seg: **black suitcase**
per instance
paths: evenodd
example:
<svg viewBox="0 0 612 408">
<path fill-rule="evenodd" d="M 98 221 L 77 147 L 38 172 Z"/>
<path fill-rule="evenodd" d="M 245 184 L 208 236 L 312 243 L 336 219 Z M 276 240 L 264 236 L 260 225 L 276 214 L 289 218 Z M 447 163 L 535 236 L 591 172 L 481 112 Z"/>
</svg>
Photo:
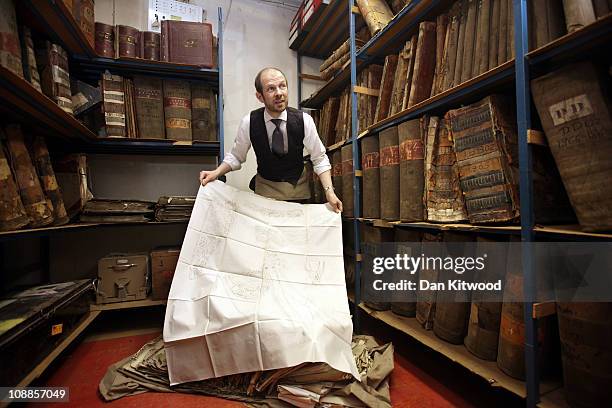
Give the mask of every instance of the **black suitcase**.
<svg viewBox="0 0 612 408">
<path fill-rule="evenodd" d="M 0 386 L 15 386 L 65 338 L 70 335 L 72 331 L 89 312 L 95 290 L 91 279 L 77 281 L 39 286 L 5 296 L 0 302 L 0 360 L 2 364 L 0 371 Z"/>
</svg>

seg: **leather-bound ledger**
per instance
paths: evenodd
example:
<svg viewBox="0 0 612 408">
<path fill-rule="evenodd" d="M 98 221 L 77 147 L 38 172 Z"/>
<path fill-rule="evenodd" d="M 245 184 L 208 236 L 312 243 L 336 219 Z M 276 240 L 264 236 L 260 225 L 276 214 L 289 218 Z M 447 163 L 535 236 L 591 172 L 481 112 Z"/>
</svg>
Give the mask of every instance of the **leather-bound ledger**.
<svg viewBox="0 0 612 408">
<path fill-rule="evenodd" d="M 451 8 L 449 15 L 449 25 L 447 39 L 447 45 L 445 46 L 443 68 L 443 75 L 440 81 L 441 91 L 444 91 L 455 86 L 454 79 L 454 74 L 456 65 L 458 44 L 461 4 L 460 2 L 456 2 Z"/>
<path fill-rule="evenodd" d="M 102 75 L 101 83 L 102 97 L 103 99 L 102 108 L 104 119 L 104 131 L 102 134 L 108 137 L 126 137 L 126 131 L 125 102 L 125 96 L 122 77 L 117 75 L 113 75 L 107 72 Z"/>
<path fill-rule="evenodd" d="M 379 132 L 379 139 L 380 171 L 380 181 L 381 197 L 381 218 L 387 220 L 398 220 L 400 215 L 399 191 L 400 181 L 398 134 L 398 127 L 394 126 Z"/>
<path fill-rule="evenodd" d="M 162 79 L 146 76 L 134 76 L 134 82 L 135 94 L 136 114 L 140 138 L 153 139 L 165 139 L 164 113 Z"/>
<path fill-rule="evenodd" d="M 612 230 L 612 191 L 609 187 L 612 171 L 610 160 L 612 153 L 612 117 L 610 112 L 609 77 L 591 62 L 582 62 L 564 66 L 557 70 L 533 80 L 531 86 L 535 104 L 550 148 L 571 203 L 582 228 L 590 231 Z"/>
<path fill-rule="evenodd" d="M 33 85 L 38 91 L 42 92 L 40 77 L 37 66 L 33 42 L 32 40 L 31 31 L 28 27 L 22 25 L 21 30 L 22 49 L 23 71 L 25 79 Z"/>
<path fill-rule="evenodd" d="M 367 95 L 367 102 L 368 108 L 366 118 L 366 127 L 371 126 L 375 121 L 375 116 L 377 103 L 381 93 L 382 92 L 381 87 L 382 75 L 384 66 L 373 64 L 368 67 L 367 82 L 367 86 L 372 90 L 378 90 L 378 94 L 379 96 Z"/>
<path fill-rule="evenodd" d="M 0 158 L 0 231 L 6 231 L 15 230 L 27 225 L 30 221 L 29 215 L 27 215 L 17 188 L 10 164 L 5 154 L 3 131 L 0 128 Z"/>
<path fill-rule="evenodd" d="M 472 77 L 475 77 L 487 71 L 488 69 L 488 60 L 489 46 L 491 9 L 491 0 L 480 0 L 478 12 L 478 19 L 475 50 L 474 61 L 472 72 Z"/>
<path fill-rule="evenodd" d="M 106 24 L 99 22 L 95 22 L 95 50 L 98 55 L 103 57 L 114 58 L 115 56 L 115 28 L 111 25 Z"/>
<path fill-rule="evenodd" d="M 410 98 L 410 94 L 412 90 L 414 71 L 416 59 L 418 39 L 418 33 L 412 36 L 410 41 L 411 45 L 410 50 L 407 61 L 407 68 L 405 78 L 404 90 L 400 108 L 400 110 L 404 110 L 408 107 L 408 103 Z"/>
<path fill-rule="evenodd" d="M 459 222 L 467 219 L 463 194 L 461 189 L 459 171 L 452 142 L 449 137 L 447 126 L 444 120 L 440 120 L 436 117 L 428 117 L 427 122 L 427 130 L 425 146 L 425 185 L 424 192 L 427 221 L 440 222 Z"/>
<path fill-rule="evenodd" d="M 48 41 L 44 41 L 36 50 L 36 59 L 41 80 L 41 86 L 44 93 L 48 96 L 63 110 L 68 113 L 73 114 L 68 63 L 68 57 L 66 51 L 57 44 L 53 44 Z"/>
<path fill-rule="evenodd" d="M 335 192 L 337 196 L 340 200 L 344 200 L 343 195 L 342 165 L 342 161 L 341 150 L 338 149 L 331 153 L 331 158 L 332 172 L 331 170 L 332 178 L 332 184 Z"/>
<path fill-rule="evenodd" d="M 92 48 L 94 47 L 95 39 L 95 28 L 94 5 L 94 0 L 73 0 L 73 14 L 81 30 Z"/>
<path fill-rule="evenodd" d="M 507 53 L 508 26 L 507 28 L 508 21 L 508 4 L 507 0 L 499 0 L 499 22 L 497 56 L 497 65 L 501 65 L 508 60 Z"/>
<path fill-rule="evenodd" d="M 612 10 L 611 5 L 612 7 L 612 1 L 606 0 L 593 0 L 593 6 L 595 15 L 598 19 L 605 16 L 611 12 Z"/>
<path fill-rule="evenodd" d="M 212 88 L 200 82 L 191 82 L 192 114 L 192 136 L 193 140 L 204 141 L 217 141 L 217 125 L 216 114 L 217 106 L 215 94 Z"/>
<path fill-rule="evenodd" d="M 29 153 L 26 147 L 20 125 L 16 124 L 11 124 L 6 126 L 5 131 L 7 138 L 6 144 L 10 158 L 11 166 L 14 170 L 14 175 L 21 199 L 27 214 L 31 220 L 30 226 L 35 228 L 50 225 L 53 221 L 53 213 L 49 201 L 47 201 Z"/>
<path fill-rule="evenodd" d="M 414 54 L 414 71 L 411 84 L 411 89 L 407 106 L 410 107 L 426 99 L 430 96 L 432 87 L 435 68 L 436 48 L 436 23 L 427 21 L 419 23 L 419 32 L 416 50 Z"/>
<path fill-rule="evenodd" d="M 377 103 L 375 114 L 375 123 L 384 119 L 388 116 L 393 91 L 395 74 L 398 60 L 398 55 L 390 55 L 385 58 L 381 82 L 380 93 Z"/>
<path fill-rule="evenodd" d="M 376 35 L 379 31 L 385 27 L 393 17 L 393 13 L 385 1 L 386 0 L 357 0 L 356 3 L 362 16 L 365 21 L 372 36 Z"/>
<path fill-rule="evenodd" d="M 457 45 L 457 49 L 455 66 L 452 84 L 455 86 L 459 85 L 461 82 L 463 65 L 464 57 L 463 58 L 465 47 L 466 31 L 468 12 L 468 7 L 469 5 L 468 0 L 461 0 L 461 8 L 459 14 L 459 22 L 458 29 L 459 31 Z"/>
<path fill-rule="evenodd" d="M 399 219 L 403 221 L 423 221 L 423 203 L 422 199 L 423 195 L 424 179 L 424 162 L 423 127 L 419 118 L 401 123 L 398 127 L 399 147 L 400 196 L 399 198 L 400 204 Z"/>
<path fill-rule="evenodd" d="M 166 138 L 179 141 L 192 141 L 192 134 L 191 121 L 192 119 L 190 82 L 181 80 L 164 80 L 163 86 L 164 96 L 164 109 L 166 133 Z"/>
<path fill-rule="evenodd" d="M 477 19 L 476 21 L 478 5 L 478 0 L 468 0 L 468 12 L 466 22 L 464 41 L 462 43 L 464 49 L 462 62 L 461 77 L 460 84 L 472 78 L 472 68 L 474 60 L 474 51 L 477 27 Z"/>
<path fill-rule="evenodd" d="M 447 41 L 446 41 L 448 29 L 448 14 L 441 14 L 436 19 L 436 31 L 435 50 L 436 48 L 435 57 L 435 63 L 433 81 L 431 88 L 430 97 L 440 92 L 440 85 L 439 87 L 440 78 L 443 77 L 444 52 Z"/>
<path fill-rule="evenodd" d="M 363 173 L 363 218 L 369 218 L 376 219 L 380 218 L 380 187 L 379 142 L 378 135 L 373 135 L 361 139 L 361 162 Z"/>
<path fill-rule="evenodd" d="M 591 1 L 577 0 L 563 0 L 564 13 L 566 22 L 567 30 L 570 33 L 584 27 L 589 24 L 593 23 L 596 19 L 595 10 Z"/>
<path fill-rule="evenodd" d="M 341 150 L 342 170 L 342 186 L 343 208 L 343 214 L 348 217 L 354 217 L 354 198 L 353 179 L 354 173 L 353 158 L 352 145 L 349 144 L 342 146 Z"/>
<path fill-rule="evenodd" d="M 126 129 L 126 136 L 129 138 L 138 138 L 135 105 L 134 88 L 132 79 L 128 78 L 124 78 L 123 80 L 125 107 Z"/>
<path fill-rule="evenodd" d="M 117 25 L 115 29 L 115 48 L 116 58 L 128 57 L 129 58 L 138 58 L 140 53 L 139 39 L 140 37 L 140 31 L 134 27 L 123 25 Z"/>
<path fill-rule="evenodd" d="M 515 38 L 514 31 L 515 27 L 514 20 L 514 13 L 513 0 L 506 0 L 508 4 L 508 11 L 507 36 L 508 36 L 506 44 L 507 49 L 506 53 L 507 55 L 507 60 L 513 59 L 515 55 Z"/>
<path fill-rule="evenodd" d="M 402 106 L 403 102 L 406 85 L 406 81 L 411 58 L 412 47 L 414 36 L 412 40 L 407 41 L 403 48 L 398 55 L 398 59 L 397 66 L 393 83 L 393 88 L 389 111 L 389 116 L 390 116 L 402 110 Z"/>
<path fill-rule="evenodd" d="M 340 97 L 330 97 L 324 104 L 324 106 L 321 121 L 321 126 L 318 128 L 321 139 L 325 146 L 329 146 L 335 142 L 335 129 L 340 106 Z"/>
<path fill-rule="evenodd" d="M 147 60 L 151 60 L 160 61 L 160 54 L 161 38 L 160 34 L 155 32 L 146 31 L 142 33 L 141 40 L 141 55 L 143 59 Z"/>
<path fill-rule="evenodd" d="M 0 0 L 0 65 L 22 78 L 23 78 L 22 57 L 18 33 L 18 27 L 16 21 L 16 16 L 13 1 L 9 0 Z"/>
<path fill-rule="evenodd" d="M 44 191 L 48 200 L 50 200 L 53 213 L 54 225 L 62 225 L 68 223 L 69 220 L 64 203 L 62 194 L 58 185 L 54 170 L 51 163 L 51 159 L 43 136 L 36 136 L 32 144 L 32 158 L 38 174 L 42 188 Z"/>
<path fill-rule="evenodd" d="M 511 158 L 517 158 L 517 134 L 511 123 L 512 117 L 506 110 L 502 96 L 492 95 L 474 104 L 447 112 L 445 118 L 450 128 L 459 170 L 462 190 L 464 194 L 468 217 L 471 223 L 490 223 L 516 221 L 519 216 L 518 181 L 516 177 L 517 164 Z"/>
<path fill-rule="evenodd" d="M 208 23 L 200 23 L 194 22 L 163 20 L 162 25 L 161 39 L 162 47 L 162 60 L 170 62 L 196 65 L 205 68 L 213 68 L 213 44 L 212 25 Z"/>
<path fill-rule="evenodd" d="M 489 40 L 488 57 L 488 70 L 493 69 L 498 66 L 498 55 L 499 33 L 500 5 L 501 0 L 491 0 L 490 34 Z"/>
</svg>

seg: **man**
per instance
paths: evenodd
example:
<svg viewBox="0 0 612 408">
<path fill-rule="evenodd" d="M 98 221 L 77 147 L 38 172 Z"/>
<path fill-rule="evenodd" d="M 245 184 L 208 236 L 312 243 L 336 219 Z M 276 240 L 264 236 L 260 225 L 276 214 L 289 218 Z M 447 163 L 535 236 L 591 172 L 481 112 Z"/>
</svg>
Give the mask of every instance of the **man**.
<svg viewBox="0 0 612 408">
<path fill-rule="evenodd" d="M 331 179 L 331 166 L 311 116 L 287 106 L 288 96 L 287 79 L 278 68 L 263 68 L 255 78 L 256 97 L 265 107 L 251 112 L 242 119 L 232 150 L 225 157 L 222 163 L 214 171 L 200 171 L 200 183 L 204 185 L 231 171 L 240 169 L 250 147 L 254 147 L 258 167 L 255 179 L 255 193 L 267 197 L 279 200 L 302 202 L 310 198 L 307 175 L 303 163 L 303 148 L 309 153 L 315 173 L 319 176 L 328 202 L 336 212 L 342 212 L 342 203 L 335 194 Z"/>
</svg>

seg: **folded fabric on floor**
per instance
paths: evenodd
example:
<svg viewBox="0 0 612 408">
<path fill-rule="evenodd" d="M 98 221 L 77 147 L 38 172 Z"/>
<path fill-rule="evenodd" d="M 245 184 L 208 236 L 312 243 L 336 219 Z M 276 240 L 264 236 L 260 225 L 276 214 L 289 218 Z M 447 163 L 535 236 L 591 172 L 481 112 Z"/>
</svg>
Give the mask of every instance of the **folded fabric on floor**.
<svg viewBox="0 0 612 408">
<path fill-rule="evenodd" d="M 296 366 L 308 362 L 322 362 L 339 371 L 359 377 L 351 351 L 352 322 L 350 317 L 344 276 L 341 217 L 325 204 L 300 204 L 274 200 L 236 189 L 216 180 L 199 190 L 182 247 L 168 299 L 163 335 L 171 385 L 249 372 L 263 371 Z"/>
<path fill-rule="evenodd" d="M 210 395 L 245 402 L 252 407 L 327 406 L 338 406 L 384 408 L 391 406 L 389 387 L 389 377 L 393 369 L 393 347 L 391 343 L 379 346 L 371 336 L 354 336 L 351 345 L 352 354 L 361 381 L 355 380 L 351 375 L 335 370 L 324 363 L 309 363 L 287 369 L 273 370 L 264 372 L 246 373 L 170 386 L 164 343 L 161 336 L 146 344 L 135 354 L 120 361 L 110 367 L 99 385 L 100 393 L 106 401 L 150 391 L 165 392 L 178 392 Z"/>
</svg>

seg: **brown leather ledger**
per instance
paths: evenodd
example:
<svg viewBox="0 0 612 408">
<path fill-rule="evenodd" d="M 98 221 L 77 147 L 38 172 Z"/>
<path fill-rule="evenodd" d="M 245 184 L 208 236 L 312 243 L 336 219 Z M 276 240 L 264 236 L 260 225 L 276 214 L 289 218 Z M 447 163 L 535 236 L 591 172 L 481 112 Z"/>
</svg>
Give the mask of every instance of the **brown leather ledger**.
<svg viewBox="0 0 612 408">
<path fill-rule="evenodd" d="M 213 68 L 213 52 L 212 25 L 209 23 L 202 23 L 182 21 L 177 21 L 163 20 L 162 25 L 161 40 L 162 60 L 170 62 L 187 64 L 200 66 L 204 68 Z"/>
<path fill-rule="evenodd" d="M 348 144 L 341 148 L 342 169 L 342 190 L 343 214 L 348 217 L 354 217 L 354 198 L 353 179 L 354 171 L 353 162 L 352 145 Z"/>
<path fill-rule="evenodd" d="M 466 22 L 464 41 L 461 43 L 464 50 L 463 55 L 461 75 L 461 83 L 462 83 L 472 78 L 472 69 L 474 61 L 474 52 L 477 27 L 477 22 L 476 18 L 477 16 L 478 0 L 468 0 L 468 12 Z"/>
<path fill-rule="evenodd" d="M 429 117 L 425 145 L 425 185 L 424 190 L 427 221 L 440 222 L 459 222 L 468 219 L 460 183 L 459 171 L 452 142 L 449 137 L 447 126 L 444 121 L 434 117 Z"/>
<path fill-rule="evenodd" d="M 68 61 L 68 57 L 66 51 L 61 47 L 48 41 L 41 43 L 42 46 L 36 50 L 37 55 L 36 59 L 41 79 L 41 86 L 44 93 L 48 96 L 64 111 L 71 114 L 73 113 L 72 105 Z"/>
<path fill-rule="evenodd" d="M 21 28 L 22 35 L 23 69 L 24 76 L 38 91 L 42 92 L 42 91 L 38 69 L 36 62 L 35 52 L 30 29 L 23 25 Z"/>
<path fill-rule="evenodd" d="M 476 39 L 474 61 L 472 72 L 472 77 L 475 77 L 487 71 L 488 69 L 488 58 L 489 48 L 490 28 L 491 6 L 491 0 L 480 0 L 478 12 L 478 20 L 476 34 Z"/>
<path fill-rule="evenodd" d="M 612 175 L 610 160 L 612 156 L 612 121 L 610 111 L 611 101 L 605 90 L 609 80 L 592 62 L 583 62 L 565 66 L 553 72 L 533 80 L 531 86 L 535 104 L 543 126 L 549 146 L 559 170 L 562 180 L 580 224 L 583 229 L 592 231 L 612 229 L 612 190 L 609 186 Z"/>
<path fill-rule="evenodd" d="M 376 35 L 379 31 L 385 27 L 393 17 L 393 13 L 385 1 L 386 0 L 357 0 L 356 3 L 359 9 L 361 15 L 365 21 L 372 36 Z"/>
<path fill-rule="evenodd" d="M 399 189 L 400 183 L 399 164 L 398 129 L 396 125 L 380 132 L 379 137 L 380 171 L 381 211 L 381 219 L 388 220 L 398 220 L 400 215 L 399 210 Z"/>
<path fill-rule="evenodd" d="M 384 119 L 388 116 L 394 85 L 394 81 L 398 60 L 398 55 L 390 55 L 385 58 L 380 89 L 380 95 L 377 102 L 374 121 L 375 123 Z"/>
<path fill-rule="evenodd" d="M 125 96 L 122 77 L 117 75 L 112 75 L 107 72 L 102 75 L 101 84 L 102 96 L 103 100 L 102 109 L 104 116 L 105 132 L 105 136 L 110 137 L 126 137 L 126 131 L 125 102 Z"/>
<path fill-rule="evenodd" d="M 94 0 L 73 0 L 73 14 L 81 30 L 92 48 L 94 47 L 95 37 L 95 28 L 94 5 Z"/>
<path fill-rule="evenodd" d="M 380 177 L 379 144 L 378 135 L 373 135 L 361 139 L 361 162 L 363 174 L 363 217 L 366 218 L 376 219 L 380 218 Z"/>
<path fill-rule="evenodd" d="M 589 24 L 590 24 L 596 21 L 595 10 L 591 1 L 577 0 L 563 0 L 564 13 L 566 22 L 567 30 L 570 33 L 584 27 Z"/>
<path fill-rule="evenodd" d="M 423 198 L 424 176 L 424 153 L 422 124 L 420 119 L 415 119 L 401 123 L 398 127 L 399 145 L 399 152 L 400 192 L 399 199 L 400 203 L 399 220 L 412 222 L 417 221 L 423 221 Z"/>
<path fill-rule="evenodd" d="M 49 201 L 47 201 L 28 151 L 26 147 L 20 125 L 16 124 L 11 124 L 6 126 L 5 130 L 7 138 L 7 146 L 17 186 L 18 186 L 22 202 L 27 213 L 31 220 L 30 226 L 34 228 L 46 226 L 53 222 L 53 212 Z"/>
<path fill-rule="evenodd" d="M 165 139 L 165 133 L 163 96 L 162 79 L 146 76 L 134 76 L 134 83 L 136 114 L 140 138 L 153 139 Z"/>
<path fill-rule="evenodd" d="M 517 134 L 511 123 L 513 119 L 505 109 L 505 102 L 502 96 L 492 95 L 474 104 L 447 112 L 445 119 L 450 128 L 459 170 L 461 185 L 465 200 L 469 221 L 473 223 L 507 222 L 516 220 L 520 217 L 519 209 L 518 182 L 516 178 Z"/>
<path fill-rule="evenodd" d="M 212 88 L 200 82 L 191 82 L 192 111 L 192 134 L 193 140 L 206 141 L 214 141 L 218 140 L 217 131 L 217 102 L 215 94 Z"/>
<path fill-rule="evenodd" d="M 115 56 L 115 28 L 111 25 L 106 24 L 99 22 L 95 22 L 95 50 L 97 54 L 103 57 L 114 58 Z"/>
<path fill-rule="evenodd" d="M 461 2 L 457 2 L 450 8 L 449 15 L 448 31 L 444 54 L 444 60 L 442 70 L 442 75 L 440 79 L 440 90 L 444 91 L 453 87 L 456 85 L 454 81 L 454 74 L 456 67 L 460 19 Z"/>
<path fill-rule="evenodd" d="M 407 107 L 410 107 L 430 97 L 433 82 L 436 60 L 435 62 L 436 55 L 435 51 L 436 47 L 436 23 L 432 22 L 421 22 L 419 25 L 419 32 L 416 50 L 413 54 L 414 62 L 414 69 L 411 83 L 411 87 Z"/>
<path fill-rule="evenodd" d="M 43 189 L 48 200 L 50 200 L 53 213 L 54 225 L 62 225 L 68 223 L 69 219 L 66 212 L 62 195 L 51 163 L 51 159 L 44 139 L 41 135 L 34 138 L 32 146 L 32 157 Z"/>
<path fill-rule="evenodd" d="M 17 187 L 10 164 L 5 156 L 3 131 L 0 128 L 0 158 L 0 231 L 7 231 L 19 229 L 29 223 L 30 219 L 25 210 L 20 196 Z"/>
<path fill-rule="evenodd" d="M 344 200 L 343 195 L 342 164 L 341 150 L 337 148 L 331 155 L 331 160 L 332 168 L 331 172 L 332 176 L 332 184 L 335 192 L 338 198 L 342 201 Z"/>
<path fill-rule="evenodd" d="M 117 25 L 115 29 L 115 48 L 116 58 L 120 58 L 124 57 L 135 58 L 140 57 L 140 48 L 139 43 L 140 31 L 134 27 L 123 25 Z"/>
<path fill-rule="evenodd" d="M 179 141 L 192 141 L 192 130 L 191 126 L 192 112 L 190 82 L 182 80 L 164 80 L 163 86 L 164 98 L 164 109 L 166 133 L 166 138 Z"/>
<path fill-rule="evenodd" d="M 143 59 L 148 60 L 152 60 L 159 61 L 160 59 L 161 37 L 159 33 L 147 31 L 141 32 L 141 55 Z"/>
<path fill-rule="evenodd" d="M 8 0 L 2 0 L 0 3 L 0 65 L 22 78 L 23 78 L 22 62 L 21 60 L 22 56 L 21 51 L 18 33 L 18 27 L 16 21 L 15 9 L 12 1 Z"/>
</svg>

